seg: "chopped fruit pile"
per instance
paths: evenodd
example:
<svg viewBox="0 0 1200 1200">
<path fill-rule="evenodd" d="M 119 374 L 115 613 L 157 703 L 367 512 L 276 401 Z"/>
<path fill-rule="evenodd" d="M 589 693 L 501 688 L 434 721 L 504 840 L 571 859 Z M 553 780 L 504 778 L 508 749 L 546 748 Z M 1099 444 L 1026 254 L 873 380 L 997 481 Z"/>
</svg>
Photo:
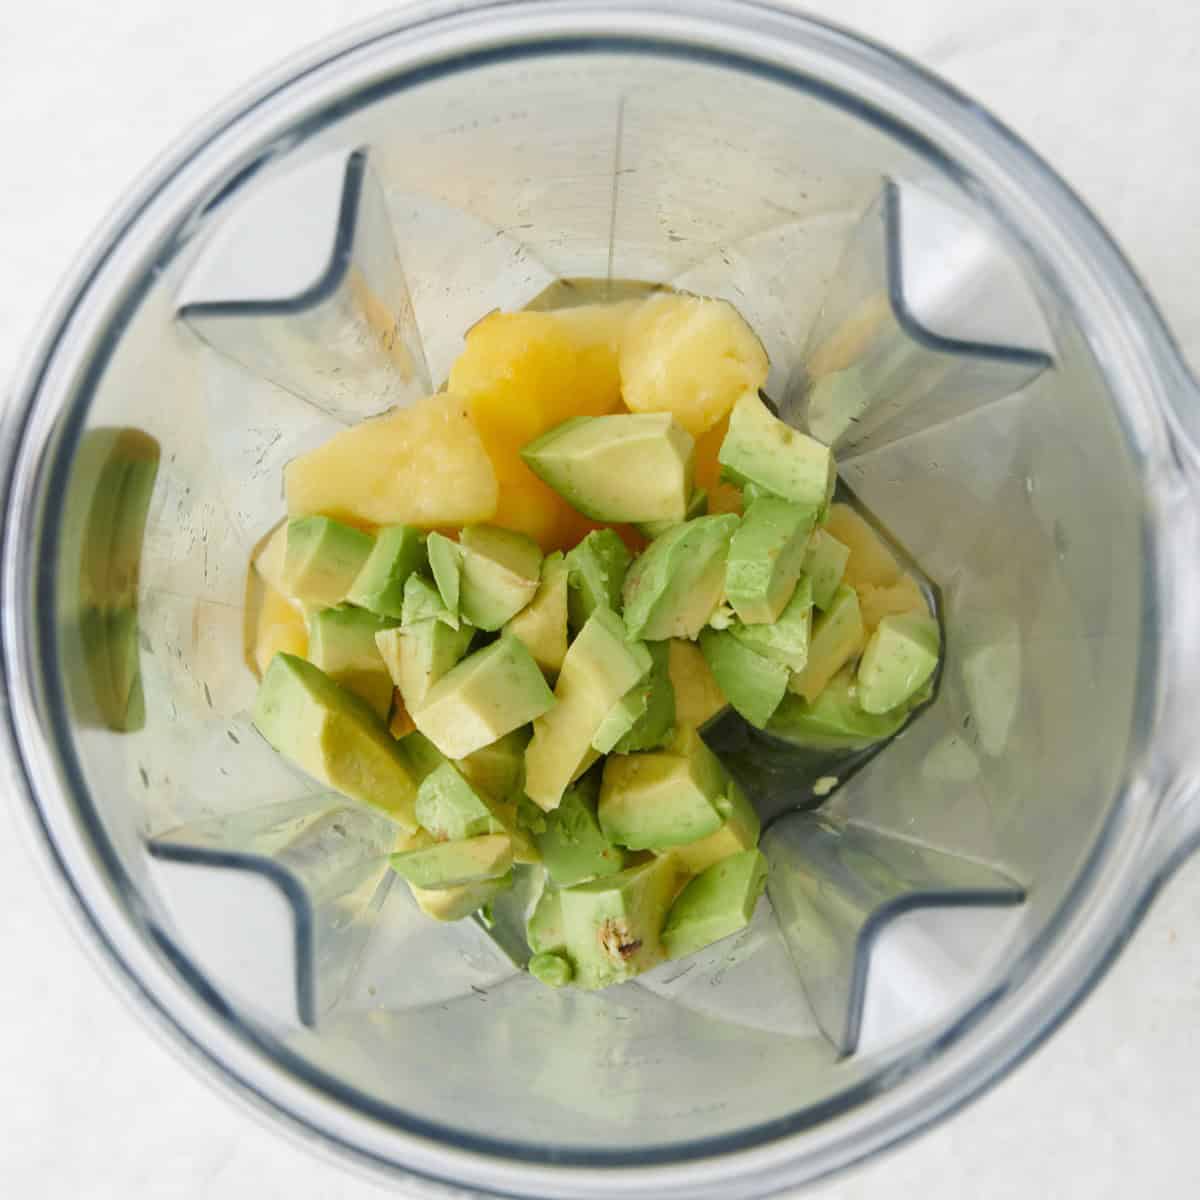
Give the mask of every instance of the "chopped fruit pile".
<svg viewBox="0 0 1200 1200">
<path fill-rule="evenodd" d="M 514 863 L 538 866 L 543 886 L 526 920 L 531 975 L 552 986 L 606 987 L 744 929 L 767 879 L 756 812 L 697 730 L 729 705 L 755 728 L 822 750 L 860 746 L 894 734 L 928 693 L 940 654 L 939 629 L 918 586 L 860 514 L 833 499 L 837 468 L 829 448 L 778 420 L 759 394 L 769 365 L 757 337 L 725 302 L 659 292 L 644 300 L 547 312 L 493 313 L 471 329 L 444 393 L 344 432 L 286 468 L 287 520 L 263 544 L 252 567 L 261 592 L 248 660 L 262 676 L 253 719 L 270 744 L 322 783 L 391 815 L 401 830 L 392 863 L 425 913 L 443 922 L 476 914 L 512 884 Z"/>
</svg>

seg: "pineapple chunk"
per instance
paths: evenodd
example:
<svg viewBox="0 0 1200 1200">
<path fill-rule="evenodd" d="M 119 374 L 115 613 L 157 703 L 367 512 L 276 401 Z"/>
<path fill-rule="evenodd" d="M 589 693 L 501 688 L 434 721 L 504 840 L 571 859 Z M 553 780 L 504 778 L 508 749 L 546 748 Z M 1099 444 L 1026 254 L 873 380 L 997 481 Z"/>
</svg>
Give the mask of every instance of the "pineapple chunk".
<svg viewBox="0 0 1200 1200">
<path fill-rule="evenodd" d="M 499 486 L 499 502 L 490 522 L 529 535 L 546 551 L 570 548 L 594 526 L 530 471 L 519 456 L 522 446 L 570 417 L 611 413 L 621 407 L 617 354 L 620 332 L 632 305 L 585 305 L 557 312 L 492 313 L 468 331 L 465 350 L 451 367 L 449 387 L 466 400 L 471 418 L 492 461 Z"/>
<path fill-rule="evenodd" d="M 860 514 L 846 504 L 832 504 L 825 527 L 826 531 L 850 550 L 843 578 L 844 582 L 858 589 L 864 586 L 887 587 L 898 582 L 902 574 L 900 565 L 874 529 Z"/>
<path fill-rule="evenodd" d="M 290 516 L 320 514 L 358 525 L 404 524 L 432 528 L 491 521 L 498 503 L 498 480 L 484 445 L 470 419 L 463 398 L 445 392 L 342 431 L 320 447 L 290 462 L 285 470 L 285 491 Z"/>
<path fill-rule="evenodd" d="M 732 513 L 741 514 L 743 505 L 741 489 L 720 479 L 719 449 L 728 431 L 729 418 L 727 413 L 711 428 L 696 438 L 694 457 L 695 486 L 706 490 L 708 494 L 708 513 L 713 514 Z"/>
<path fill-rule="evenodd" d="M 857 587 L 863 623 L 868 633 L 873 632 L 883 618 L 892 615 L 901 615 L 912 612 L 928 613 L 929 609 L 924 596 L 913 578 L 903 574 L 897 582 L 883 586 L 864 584 Z"/>
<path fill-rule="evenodd" d="M 760 342 L 733 306 L 724 301 L 661 292 L 646 299 L 628 321 L 621 344 L 620 371 L 623 398 L 627 407 L 634 412 L 666 411 L 672 413 L 680 424 L 697 438 L 726 417 L 740 395 L 748 391 L 756 392 L 766 381 L 770 363 Z"/>
<path fill-rule="evenodd" d="M 253 642 L 247 657 L 261 679 L 274 655 L 280 652 L 305 657 L 308 650 L 308 633 L 304 617 L 288 598 L 264 583 L 257 622 L 253 635 Z"/>
</svg>

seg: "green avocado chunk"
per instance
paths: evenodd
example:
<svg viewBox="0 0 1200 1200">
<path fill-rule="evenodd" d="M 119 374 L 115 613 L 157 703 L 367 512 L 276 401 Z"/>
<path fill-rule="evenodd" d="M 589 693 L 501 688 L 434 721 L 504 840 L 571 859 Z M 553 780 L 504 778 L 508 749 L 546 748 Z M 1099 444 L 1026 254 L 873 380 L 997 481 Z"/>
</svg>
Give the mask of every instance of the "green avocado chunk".
<svg viewBox="0 0 1200 1200">
<path fill-rule="evenodd" d="M 450 922 L 465 919 L 481 909 L 503 892 L 512 887 L 514 874 L 511 870 L 498 878 L 452 887 L 425 889 L 409 883 L 409 889 L 422 912 L 435 920 Z"/>
<path fill-rule="evenodd" d="M 598 606 L 620 614 L 622 589 L 632 557 L 621 538 L 611 529 L 593 530 L 566 555 L 569 584 L 569 619 L 572 630 L 580 630 Z"/>
<path fill-rule="evenodd" d="M 850 549 L 823 529 L 816 529 L 810 539 L 804 564 L 804 571 L 811 581 L 813 603 L 822 611 L 828 610 L 841 583 L 850 554 Z"/>
<path fill-rule="evenodd" d="M 730 777 L 723 800 L 717 806 L 725 814 L 725 822 L 718 830 L 706 837 L 682 846 L 675 847 L 670 851 L 684 872 L 690 875 L 697 875 L 713 864 L 742 851 L 752 849 L 757 845 L 761 829 L 761 823 L 756 811 L 739 785 Z"/>
<path fill-rule="evenodd" d="M 536 954 L 561 952 L 565 950 L 565 941 L 560 893 L 547 882 L 526 921 L 526 937 L 531 950 Z"/>
<path fill-rule="evenodd" d="M 593 878 L 616 873 L 625 867 L 626 853 L 610 841 L 601 829 L 597 815 L 597 802 L 600 780 L 597 772 L 589 772 L 566 791 L 557 809 L 547 814 L 545 831 L 537 835 L 535 839 L 551 883 L 557 887 L 568 887 Z"/>
<path fill-rule="evenodd" d="M 460 534 L 461 568 L 460 609 L 463 617 L 478 628 L 490 631 L 498 630 L 532 600 L 539 586 L 542 553 L 537 544 L 526 535 L 489 525 L 477 525 L 464 528 Z"/>
<path fill-rule="evenodd" d="M 883 617 L 867 644 L 857 671 L 858 701 L 866 713 L 883 714 L 909 701 L 931 677 L 938 663 L 940 636 L 936 621 L 926 613 L 914 612 Z"/>
<path fill-rule="evenodd" d="M 649 674 L 621 698 L 605 717 L 592 740 L 593 748 L 603 755 L 612 752 L 622 754 L 658 748 L 669 742 L 675 726 L 675 695 L 669 667 L 669 642 L 653 642 L 646 644 L 653 662 Z"/>
<path fill-rule="evenodd" d="M 699 640 L 700 648 L 721 690 L 737 712 L 758 729 L 764 728 L 787 691 L 791 674 L 787 666 L 764 656 L 730 632 L 720 632 L 712 629 L 703 631 Z"/>
<path fill-rule="evenodd" d="M 575 983 L 586 989 L 596 989 L 626 980 L 658 964 L 663 958 L 661 931 L 677 885 L 676 870 L 672 859 L 666 855 L 612 875 L 563 890 L 559 893 L 566 953 L 575 966 Z"/>
<path fill-rule="evenodd" d="M 670 909 L 662 935 L 663 944 L 669 959 L 684 957 L 748 926 L 766 882 L 768 870 L 766 859 L 756 848 L 732 855 L 707 868 L 684 887 Z"/>
<path fill-rule="evenodd" d="M 393 683 L 376 642 L 376 634 L 395 625 L 394 620 L 360 608 L 344 605 L 315 612 L 309 616 L 309 660 L 337 683 L 366 701 L 381 719 L 386 719 L 392 700 Z"/>
<path fill-rule="evenodd" d="M 469 655 L 433 684 L 418 707 L 408 709 L 416 726 L 448 758 L 461 759 L 552 709 L 556 701 L 536 663 L 518 638 L 506 635 L 486 647 Z"/>
<path fill-rule="evenodd" d="M 834 461 L 830 448 L 779 420 L 769 411 L 755 392 L 749 390 L 739 398 L 732 411 L 728 431 L 718 453 L 723 476 L 741 485 L 751 484 L 778 497 L 819 512 L 827 508 L 837 476 Z"/>
<path fill-rule="evenodd" d="M 534 722 L 533 738 L 527 750 L 525 793 L 547 812 L 557 806 L 567 786 L 597 759 L 592 740 L 611 708 L 626 692 L 648 674 L 653 662 L 645 645 L 628 640 L 620 618 L 606 608 L 597 608 L 569 647 L 554 691 L 556 705 Z"/>
<path fill-rule="evenodd" d="M 725 584 L 725 572 L 729 542 L 740 521 L 735 514 L 723 514 L 690 520 L 675 527 L 653 542 L 635 562 L 624 579 L 624 619 L 630 636 L 653 642 L 675 637 L 695 639 L 721 601 Z"/>
<path fill-rule="evenodd" d="M 597 521 L 640 522 L 683 519 L 692 493 L 694 438 L 667 413 L 640 413 L 574 418 L 560 424 L 524 447 L 520 454 L 530 469 L 578 510 Z"/>
<path fill-rule="evenodd" d="M 794 694 L 786 695 L 768 726 L 768 732 L 792 744 L 812 749 L 827 750 L 859 749 L 892 736 L 902 728 L 909 716 L 909 706 L 903 705 L 881 715 L 867 713 L 861 706 L 852 668 L 847 667 L 834 676 L 810 704 Z"/>
<path fill-rule="evenodd" d="M 401 626 L 407 628 L 428 620 L 438 620 L 455 630 L 459 629 L 461 623 L 457 615 L 449 612 L 436 585 L 415 572 L 407 580 L 404 586 L 401 619 Z"/>
<path fill-rule="evenodd" d="M 813 701 L 830 680 L 843 666 L 857 655 L 862 647 L 865 633 L 857 594 L 853 588 L 843 584 L 838 590 L 828 610 L 814 621 L 810 640 L 808 662 L 803 670 L 793 675 L 788 686 L 791 692 L 799 694 L 807 701 Z"/>
<path fill-rule="evenodd" d="M 809 539 L 816 521 L 816 509 L 764 496 L 750 504 L 740 525 L 731 537 L 726 570 L 725 595 L 741 621 L 749 626 L 769 624 L 778 618 L 793 593 L 804 563 Z"/>
<path fill-rule="evenodd" d="M 313 607 L 331 606 L 342 603 L 372 551 L 374 540 L 371 535 L 326 517 L 310 516 L 289 520 L 287 527 L 283 572 L 284 593 Z"/>
<path fill-rule="evenodd" d="M 705 488 L 698 488 L 693 492 L 684 515 L 684 520 L 689 520 L 708 514 L 708 494 Z M 646 538 L 653 540 L 672 529 L 681 522 L 668 520 L 637 523 L 636 527 Z"/>
<path fill-rule="evenodd" d="M 408 579 L 426 563 L 425 535 L 412 527 L 400 525 L 382 528 L 377 534 L 374 546 L 347 594 L 348 602 L 382 616 L 399 619 L 403 613 L 404 591 Z"/>
<path fill-rule="evenodd" d="M 392 868 L 415 887 L 429 890 L 465 885 L 502 877 L 510 870 L 513 860 L 511 839 L 505 834 L 488 834 L 455 841 L 449 841 L 392 855 L 390 859 Z"/>
<path fill-rule="evenodd" d="M 463 553 L 458 543 L 437 532 L 428 534 L 426 545 L 429 564 L 446 612 L 452 622 L 458 622 L 460 617 Z"/>
<path fill-rule="evenodd" d="M 729 633 L 745 646 L 766 658 L 784 665 L 792 672 L 802 671 L 807 662 L 811 631 L 813 603 L 811 582 L 807 576 L 801 576 L 787 605 L 774 623 L 765 625 L 744 625 L 736 621 L 729 627 Z"/>
<path fill-rule="evenodd" d="M 533 956 L 528 965 L 529 973 L 541 982 L 555 988 L 566 986 L 573 978 L 573 969 L 569 961 L 561 955 L 552 953 L 541 953 Z"/>
<path fill-rule="evenodd" d="M 609 840 L 632 850 L 664 850 L 698 840 L 715 832 L 724 822 L 729 779 L 720 762 L 693 728 L 682 728 L 667 750 L 610 756 L 605 763 L 598 807 L 599 824 Z"/>
<path fill-rule="evenodd" d="M 295 656 L 279 653 L 271 661 L 257 692 L 252 722 L 277 751 L 321 782 L 351 798 L 385 811 L 410 833 L 417 828 L 414 809 L 417 788 L 413 768 L 380 719 L 361 700 L 332 681 L 319 668 Z"/>
<path fill-rule="evenodd" d="M 423 704 L 431 688 L 453 668 L 466 654 L 474 632 L 468 625 L 455 629 L 438 619 L 426 619 L 405 627 L 382 630 L 375 635 L 376 645 L 393 683 L 399 689 L 406 708 L 410 714 Z"/>
<path fill-rule="evenodd" d="M 446 762 L 426 776 L 419 784 L 414 812 L 420 825 L 438 842 L 457 841 L 479 837 L 486 834 L 500 834 L 506 831 L 489 806 L 476 792 L 453 764 Z"/>
<path fill-rule="evenodd" d="M 556 551 L 545 557 L 542 563 L 538 588 L 529 604 L 507 622 L 506 631 L 521 639 L 545 674 L 556 675 L 561 668 L 568 644 L 568 567 L 561 552 Z"/>
<path fill-rule="evenodd" d="M 519 728 L 463 758 L 456 764 L 462 774 L 472 786 L 494 800 L 506 800 L 519 791 L 524 769 L 524 756 L 530 737 L 529 730 Z"/>
</svg>

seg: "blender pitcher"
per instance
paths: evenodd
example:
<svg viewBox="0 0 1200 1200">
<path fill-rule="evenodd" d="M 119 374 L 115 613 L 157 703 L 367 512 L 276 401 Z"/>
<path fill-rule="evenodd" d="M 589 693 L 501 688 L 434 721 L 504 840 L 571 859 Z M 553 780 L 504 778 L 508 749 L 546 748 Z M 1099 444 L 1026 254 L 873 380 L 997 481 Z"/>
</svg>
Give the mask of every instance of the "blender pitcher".
<svg viewBox="0 0 1200 1200">
<path fill-rule="evenodd" d="M 105 231 L 54 309 L 18 383 L 2 446 L 4 724 L 38 843 L 110 972 L 203 1068 L 303 1135 L 429 1195 L 752 1197 L 810 1180 L 893 1142 L 959 1105 L 1035 1046 L 1095 979 L 1200 828 L 1188 712 L 1200 666 L 1197 391 L 1155 309 L 1112 244 L 1071 193 L 1007 131 L 920 69 L 831 27 L 755 3 L 553 2 L 422 5 L 311 52 L 221 111 L 151 174 Z M 341 427 L 436 390 L 474 321 L 580 279 L 601 296 L 634 279 L 731 300 L 762 339 L 772 361 L 767 390 L 785 419 L 835 445 L 845 490 L 878 521 L 937 598 L 946 638 L 936 699 L 881 752 L 819 777 L 769 745 L 705 731 L 771 798 L 768 895 L 745 934 L 604 993 L 545 989 L 522 970 L 521 885 L 483 922 L 429 923 L 387 869 L 391 822 L 328 792 L 270 751 L 247 719 L 256 682 L 244 659 L 248 559 L 283 513 L 282 466 Z"/>
</svg>

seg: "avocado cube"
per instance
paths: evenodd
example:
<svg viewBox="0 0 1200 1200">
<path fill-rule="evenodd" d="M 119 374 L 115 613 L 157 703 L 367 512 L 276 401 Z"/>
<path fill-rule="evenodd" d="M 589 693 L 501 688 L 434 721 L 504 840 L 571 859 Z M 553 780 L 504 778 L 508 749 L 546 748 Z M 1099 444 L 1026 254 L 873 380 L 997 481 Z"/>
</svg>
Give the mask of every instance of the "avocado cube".
<svg viewBox="0 0 1200 1200">
<path fill-rule="evenodd" d="M 811 581 L 813 603 L 822 611 L 828 610 L 842 581 L 851 550 L 824 529 L 816 529 L 810 538 L 803 569 L 805 574 Z"/>
<path fill-rule="evenodd" d="M 461 623 L 457 615 L 449 612 L 436 585 L 417 573 L 412 573 L 404 584 L 401 618 L 401 627 L 408 628 L 428 620 L 438 620 L 455 630 L 460 628 Z"/>
<path fill-rule="evenodd" d="M 693 492 L 688 504 L 683 520 L 689 520 L 708 514 L 708 494 L 705 488 L 698 488 Z M 653 540 L 676 526 L 680 521 L 667 520 L 637 523 L 636 527 L 647 539 Z"/>
<path fill-rule="evenodd" d="M 568 609 L 570 626 L 575 630 L 580 630 L 597 607 L 604 607 L 618 614 L 621 610 L 622 587 L 632 560 L 631 554 L 619 536 L 611 529 L 593 530 L 566 555 L 569 585 Z"/>
<path fill-rule="evenodd" d="M 430 688 L 420 705 L 409 709 L 416 725 L 448 758 L 463 758 L 552 709 L 556 701 L 531 655 L 517 638 L 507 635 L 462 660 Z"/>
<path fill-rule="evenodd" d="M 490 631 L 498 630 L 533 599 L 539 585 L 542 553 L 537 544 L 524 534 L 488 525 L 465 527 L 460 534 L 461 570 L 460 610 L 463 617 L 478 628 Z"/>
<path fill-rule="evenodd" d="M 459 544 L 439 533 L 433 532 L 427 536 L 426 549 L 431 571 L 446 612 L 453 623 L 460 619 L 460 603 L 463 560 L 463 553 Z"/>
<path fill-rule="evenodd" d="M 414 731 L 406 736 L 401 743 L 418 785 L 429 775 L 449 761 L 420 731 Z"/>
<path fill-rule="evenodd" d="M 531 735 L 522 727 L 464 757 L 456 764 L 462 774 L 472 786 L 493 800 L 505 800 L 519 792 L 524 769 L 524 755 Z"/>
<path fill-rule="evenodd" d="M 804 563 L 808 542 L 816 521 L 814 509 L 765 496 L 750 504 L 740 525 L 732 535 L 727 559 L 725 588 L 727 599 L 743 623 L 750 626 L 768 624 L 777 619 L 793 593 Z"/>
<path fill-rule="evenodd" d="M 399 690 L 411 717 L 423 703 L 429 692 L 467 653 L 474 631 L 468 626 L 453 628 L 437 619 L 429 619 L 405 627 L 382 630 L 376 634 L 376 645 L 394 684 Z"/>
<path fill-rule="evenodd" d="M 723 802 L 718 802 L 718 808 L 725 813 L 725 822 L 717 831 L 696 841 L 674 848 L 670 851 L 683 871 L 690 875 L 697 875 L 715 863 L 742 851 L 752 849 L 757 845 L 761 830 L 758 814 L 737 782 L 729 778 Z"/>
<path fill-rule="evenodd" d="M 816 750 L 845 750 L 860 749 L 892 736 L 902 728 L 908 718 L 910 707 L 902 705 L 883 714 L 868 714 L 860 704 L 853 669 L 847 666 L 832 678 L 811 703 L 794 694 L 786 696 L 768 725 L 768 732 L 794 745 Z"/>
<path fill-rule="evenodd" d="M 546 675 L 558 675 L 568 644 L 568 567 L 561 552 L 556 551 L 545 557 L 542 563 L 538 588 L 528 605 L 509 620 L 505 630 L 521 640 Z"/>
<path fill-rule="evenodd" d="M 592 748 L 592 738 L 614 704 L 650 671 L 652 660 L 644 644 L 628 641 L 620 618 L 606 608 L 596 608 L 568 649 L 555 688 L 555 706 L 534 722 L 533 738 L 526 752 L 526 794 L 547 812 L 557 806 L 567 786 L 595 761 L 598 753 Z"/>
<path fill-rule="evenodd" d="M 380 719 L 358 697 L 338 686 L 314 665 L 295 656 L 279 653 L 273 658 L 257 691 L 252 723 L 277 751 L 322 783 L 358 801 L 383 810 L 410 832 L 418 828 L 415 816 L 416 780 L 408 759 Z"/>
<path fill-rule="evenodd" d="M 377 534 L 374 546 L 347 594 L 348 602 L 382 616 L 399 619 L 403 612 L 404 589 L 408 579 L 426 563 L 425 535 L 412 527 L 400 525 L 382 528 Z"/>
<path fill-rule="evenodd" d="M 474 790 L 453 764 L 446 762 L 425 777 L 419 784 L 414 814 L 420 824 L 438 843 L 477 838 L 486 834 L 498 834 L 506 832 L 487 803 Z"/>
<path fill-rule="evenodd" d="M 566 986 L 573 978 L 573 968 L 569 961 L 561 955 L 552 953 L 540 953 L 533 956 L 529 961 L 528 970 L 530 974 L 544 984 L 556 988 Z"/>
<path fill-rule="evenodd" d="M 461 920 L 472 915 L 512 886 L 514 874 L 510 871 L 498 878 L 452 887 L 427 889 L 408 884 L 410 891 L 422 912 L 433 919 L 445 922 Z"/>
<path fill-rule="evenodd" d="M 720 688 L 736 711 L 756 728 L 764 728 L 788 689 L 791 673 L 787 666 L 764 656 L 729 632 L 721 632 L 709 629 L 700 635 L 700 648 Z"/>
<path fill-rule="evenodd" d="M 613 844 L 601 829 L 597 815 L 597 803 L 600 780 L 597 773 L 591 772 L 567 789 L 558 807 L 547 815 L 545 832 L 536 835 L 536 842 L 551 883 L 557 887 L 568 887 L 593 878 L 614 874 L 624 868 L 626 859 L 624 851 Z"/>
<path fill-rule="evenodd" d="M 925 613 L 914 612 L 883 617 L 867 644 L 857 671 L 857 699 L 865 712 L 872 714 L 886 713 L 909 701 L 933 675 L 939 657 L 940 635 L 936 621 Z"/>
<path fill-rule="evenodd" d="M 669 669 L 669 645 L 666 641 L 646 644 L 652 660 L 651 671 L 617 702 L 605 717 L 592 740 L 593 748 L 603 754 L 612 752 L 623 754 L 659 748 L 669 741 L 675 727 L 675 697 Z"/>
<path fill-rule="evenodd" d="M 392 855 L 390 861 L 393 869 L 415 887 L 429 890 L 459 886 L 499 878 L 508 873 L 513 863 L 511 839 L 505 834 L 488 834 L 455 841 L 449 841 Z"/>
<path fill-rule="evenodd" d="M 793 675 L 788 685 L 789 690 L 811 703 L 834 675 L 862 649 L 865 633 L 857 593 L 848 585 L 840 585 L 828 610 L 814 621 L 810 640 L 808 662 L 802 671 Z"/>
<path fill-rule="evenodd" d="M 721 602 L 725 585 L 725 570 L 730 540 L 740 521 L 734 513 L 703 517 L 679 525 L 651 543 L 626 574 L 623 590 L 625 623 L 630 637 L 651 641 L 680 637 L 694 640 Z"/>
<path fill-rule="evenodd" d="M 727 707 L 728 703 L 698 647 L 690 641 L 673 639 L 667 643 L 669 650 L 669 671 L 674 693 L 677 727 L 686 726 L 698 728 Z"/>
<path fill-rule="evenodd" d="M 371 535 L 326 517 L 309 516 L 290 520 L 287 526 L 283 573 L 283 593 L 314 607 L 332 606 L 342 602 L 371 553 L 374 543 Z"/>
<path fill-rule="evenodd" d="M 575 966 L 575 982 L 585 989 L 597 989 L 632 978 L 663 961 L 661 931 L 677 885 L 676 867 L 670 857 L 658 857 L 613 875 L 565 889 L 559 893 L 566 953 Z"/>
<path fill-rule="evenodd" d="M 565 941 L 560 894 L 558 890 L 545 884 L 526 921 L 526 937 L 531 950 L 535 953 L 557 953 L 565 950 Z"/>
<path fill-rule="evenodd" d="M 731 856 L 709 867 L 686 885 L 671 906 L 662 934 L 662 940 L 668 959 L 677 959 L 695 952 L 746 927 L 750 921 L 767 879 L 767 861 L 757 849 L 750 849 Z"/>
<path fill-rule="evenodd" d="M 748 391 L 739 398 L 731 412 L 729 427 L 718 453 L 723 477 L 741 485 L 752 484 L 780 498 L 819 512 L 826 510 L 836 478 L 835 464 L 830 448 L 791 427 L 773 415 L 754 391 Z"/>
<path fill-rule="evenodd" d="M 364 699 L 382 719 L 386 719 L 391 707 L 393 682 L 375 641 L 377 632 L 394 626 L 394 620 L 348 605 L 317 611 L 310 615 L 308 622 L 309 638 L 308 659 L 337 683 Z"/>
<path fill-rule="evenodd" d="M 720 762 L 693 729 L 681 729 L 668 750 L 608 757 L 605 763 L 598 807 L 600 826 L 610 841 L 633 850 L 665 850 L 707 837 L 722 826 L 729 779 Z"/>
<path fill-rule="evenodd" d="M 692 489 L 695 439 L 667 413 L 656 412 L 571 418 L 522 448 L 521 457 L 533 472 L 581 512 L 599 522 L 638 522 L 684 519 Z"/>
<path fill-rule="evenodd" d="M 802 671 L 807 664 L 812 620 L 812 585 L 808 576 L 801 576 L 787 605 L 774 623 L 765 625 L 745 625 L 735 621 L 728 631 L 740 642 L 764 657 L 784 665 L 792 672 Z"/>
</svg>

